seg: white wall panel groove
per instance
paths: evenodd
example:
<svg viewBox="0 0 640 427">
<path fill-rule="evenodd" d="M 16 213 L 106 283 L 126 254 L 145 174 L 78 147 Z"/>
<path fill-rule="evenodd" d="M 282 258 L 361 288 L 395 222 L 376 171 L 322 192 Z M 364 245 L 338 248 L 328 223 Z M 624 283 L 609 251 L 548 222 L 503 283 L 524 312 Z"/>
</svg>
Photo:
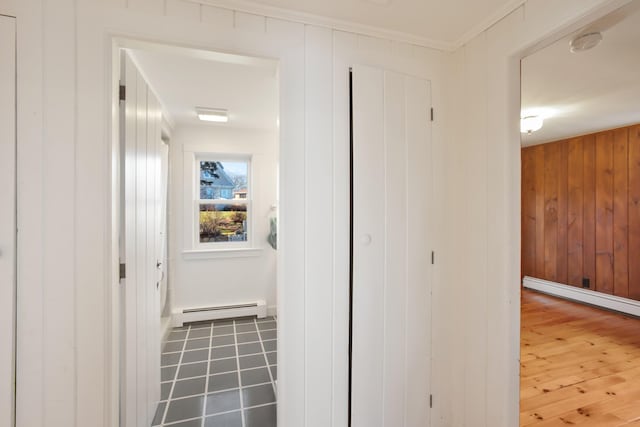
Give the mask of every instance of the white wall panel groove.
<svg viewBox="0 0 640 427">
<path fill-rule="evenodd" d="M 16 290 L 16 121 L 16 25 L 15 18 L 0 16 L 0 181 L 2 188 L 0 195 L 0 344 L 0 405 L 0 427 L 13 427 L 15 420 L 15 358 L 16 342 L 15 338 Z"/>
</svg>

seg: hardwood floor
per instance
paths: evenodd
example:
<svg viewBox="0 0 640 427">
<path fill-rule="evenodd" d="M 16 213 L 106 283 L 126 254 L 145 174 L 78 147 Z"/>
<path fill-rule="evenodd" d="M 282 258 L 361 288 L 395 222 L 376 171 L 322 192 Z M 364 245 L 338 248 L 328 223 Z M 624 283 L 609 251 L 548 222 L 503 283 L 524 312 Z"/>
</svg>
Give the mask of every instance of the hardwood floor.
<svg viewBox="0 0 640 427">
<path fill-rule="evenodd" d="M 522 298 L 520 426 L 575 426 L 640 426 L 640 320 L 586 306 L 530 291 L 524 289 Z"/>
</svg>

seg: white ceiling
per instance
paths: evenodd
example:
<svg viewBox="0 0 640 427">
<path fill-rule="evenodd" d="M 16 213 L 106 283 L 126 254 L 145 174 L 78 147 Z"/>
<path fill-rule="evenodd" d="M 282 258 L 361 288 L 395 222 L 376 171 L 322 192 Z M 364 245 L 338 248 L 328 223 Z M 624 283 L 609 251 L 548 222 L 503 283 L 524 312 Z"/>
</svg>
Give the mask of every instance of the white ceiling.
<svg viewBox="0 0 640 427">
<path fill-rule="evenodd" d="M 630 6 L 582 30 L 578 34 L 598 30 L 602 32 L 603 40 L 600 45 L 591 50 L 573 54 L 569 50 L 569 42 L 576 34 L 568 36 L 522 60 L 522 116 L 536 114 L 540 111 L 551 116 L 546 118 L 542 129 L 529 135 L 522 135 L 522 145 L 532 145 L 632 124 L 640 123 L 640 19 L 639 2 L 634 2 Z"/>
<path fill-rule="evenodd" d="M 190 125 L 219 126 L 250 129 L 263 129 L 272 130 L 277 128 L 278 108 L 277 64 L 272 61 L 248 58 L 234 55 L 212 53 L 209 57 L 200 52 L 187 50 L 155 48 L 145 49 L 130 49 L 133 58 L 147 81 L 160 100 L 174 125 Z M 224 124 L 198 121 L 194 107 L 220 108 L 229 110 L 229 122 Z"/>
<path fill-rule="evenodd" d="M 448 49 L 452 49 L 461 45 L 502 18 L 524 2 L 523 0 L 351 0 L 208 0 L 212 4 L 255 13 L 287 18 L 309 23 L 321 23 L 322 17 L 331 27 L 346 29 L 365 34 L 388 36 L 398 40 L 409 41 L 427 46 Z"/>
</svg>

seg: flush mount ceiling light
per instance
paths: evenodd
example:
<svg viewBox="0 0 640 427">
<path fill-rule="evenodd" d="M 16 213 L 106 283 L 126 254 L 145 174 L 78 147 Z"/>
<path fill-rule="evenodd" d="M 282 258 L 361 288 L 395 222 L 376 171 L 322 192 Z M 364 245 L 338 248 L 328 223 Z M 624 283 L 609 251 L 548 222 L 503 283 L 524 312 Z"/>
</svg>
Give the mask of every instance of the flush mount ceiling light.
<svg viewBox="0 0 640 427">
<path fill-rule="evenodd" d="M 539 116 L 528 116 L 521 119 L 521 133 L 531 134 L 533 132 L 537 131 L 541 129 L 543 125 L 543 118 Z"/>
<path fill-rule="evenodd" d="M 214 109 L 210 108 L 196 107 L 196 111 L 198 118 L 202 121 L 215 122 L 224 123 L 228 122 L 228 111 L 225 109 Z"/>
<path fill-rule="evenodd" d="M 602 34 L 599 32 L 590 32 L 592 33 L 583 34 L 578 36 L 571 40 L 570 45 L 570 52 L 575 53 L 582 52 L 593 48 L 601 42 L 603 38 Z"/>
</svg>

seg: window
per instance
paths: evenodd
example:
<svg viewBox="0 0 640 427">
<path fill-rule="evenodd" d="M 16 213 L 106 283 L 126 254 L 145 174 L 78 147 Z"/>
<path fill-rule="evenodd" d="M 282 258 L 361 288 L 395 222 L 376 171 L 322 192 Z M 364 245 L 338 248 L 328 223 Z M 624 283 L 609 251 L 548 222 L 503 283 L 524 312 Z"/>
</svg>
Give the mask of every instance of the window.
<svg viewBox="0 0 640 427">
<path fill-rule="evenodd" d="M 249 159 L 236 159 L 196 158 L 198 183 L 199 197 L 196 201 L 197 211 L 197 237 L 199 244 L 213 248 L 220 247 L 246 247 L 240 244 L 249 242 L 250 206 L 249 177 L 250 165 Z"/>
</svg>

